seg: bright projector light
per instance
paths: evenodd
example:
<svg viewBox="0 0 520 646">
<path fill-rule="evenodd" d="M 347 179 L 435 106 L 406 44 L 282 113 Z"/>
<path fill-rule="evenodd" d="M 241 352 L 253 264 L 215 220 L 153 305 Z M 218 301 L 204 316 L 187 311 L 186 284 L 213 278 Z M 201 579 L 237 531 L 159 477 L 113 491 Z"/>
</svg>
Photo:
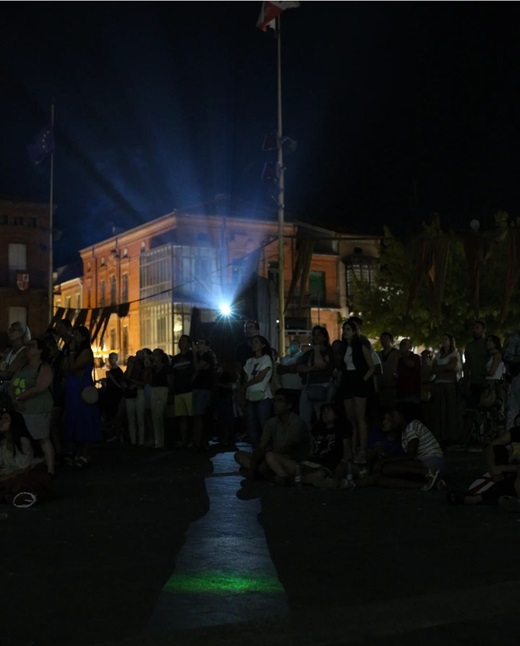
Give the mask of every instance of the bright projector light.
<svg viewBox="0 0 520 646">
<path fill-rule="evenodd" d="M 223 303 L 219 305 L 219 310 L 222 316 L 230 316 L 232 312 L 232 310 L 231 306 L 227 303 Z"/>
</svg>

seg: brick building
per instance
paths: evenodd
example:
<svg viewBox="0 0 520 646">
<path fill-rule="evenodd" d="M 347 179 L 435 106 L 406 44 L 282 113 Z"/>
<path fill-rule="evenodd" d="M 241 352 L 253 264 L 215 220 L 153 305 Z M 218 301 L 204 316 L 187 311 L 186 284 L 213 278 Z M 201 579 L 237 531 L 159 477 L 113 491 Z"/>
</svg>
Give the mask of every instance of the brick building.
<svg viewBox="0 0 520 646">
<path fill-rule="evenodd" d="M 12 322 L 20 321 L 28 325 L 33 334 L 42 334 L 49 324 L 51 309 L 49 302 L 50 290 L 50 257 L 49 204 L 18 201 L 0 197 L 0 297 L 2 305 L 0 309 L 0 349 L 7 345 L 7 329 Z"/>
</svg>

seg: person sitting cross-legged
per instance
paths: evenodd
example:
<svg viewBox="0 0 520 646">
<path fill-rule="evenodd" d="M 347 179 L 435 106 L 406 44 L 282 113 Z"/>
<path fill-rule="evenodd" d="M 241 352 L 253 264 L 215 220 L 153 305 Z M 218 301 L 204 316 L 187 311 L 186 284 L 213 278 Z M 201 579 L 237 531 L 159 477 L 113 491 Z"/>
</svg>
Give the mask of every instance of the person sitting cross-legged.
<svg viewBox="0 0 520 646">
<path fill-rule="evenodd" d="M 322 404 L 320 411 L 320 420 L 311 428 L 311 437 L 310 454 L 300 463 L 285 456 L 272 452 L 266 454 L 266 461 L 276 475 L 274 479 L 276 484 L 286 485 L 300 479 L 302 483 L 324 488 L 354 488 L 353 475 L 352 432 L 346 420 L 340 421 L 333 404 Z"/>
<path fill-rule="evenodd" d="M 237 451 L 234 456 L 235 460 L 241 466 L 241 471 L 249 480 L 260 479 L 272 479 L 274 474 L 267 460 L 268 453 L 273 453 L 295 461 L 303 460 L 308 454 L 310 439 L 309 432 L 304 421 L 293 412 L 290 395 L 287 395 L 283 389 L 275 391 L 274 404 L 274 416 L 267 420 L 263 428 L 258 447 L 251 452 L 243 451 Z"/>
<path fill-rule="evenodd" d="M 426 491 L 432 488 L 437 482 L 444 468 L 444 458 L 442 449 L 432 433 L 418 418 L 416 405 L 402 402 L 396 405 L 391 411 L 392 427 L 401 432 L 401 443 L 404 451 L 404 455 L 383 460 L 376 465 L 375 473 L 360 480 L 360 486 L 376 485 L 386 487 L 419 488 Z"/>
</svg>

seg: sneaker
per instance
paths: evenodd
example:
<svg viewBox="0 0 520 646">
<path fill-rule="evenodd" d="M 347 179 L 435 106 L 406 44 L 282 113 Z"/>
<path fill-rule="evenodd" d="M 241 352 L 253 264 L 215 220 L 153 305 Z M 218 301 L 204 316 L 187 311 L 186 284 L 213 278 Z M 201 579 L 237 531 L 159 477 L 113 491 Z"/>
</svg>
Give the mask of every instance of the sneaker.
<svg viewBox="0 0 520 646">
<path fill-rule="evenodd" d="M 501 496 L 498 501 L 500 508 L 507 512 L 520 513 L 520 500 L 513 496 Z"/>
<path fill-rule="evenodd" d="M 434 486 L 438 479 L 440 474 L 440 470 L 432 471 L 431 470 L 426 474 L 425 479 L 425 483 L 423 487 L 421 487 L 422 492 L 423 491 L 428 491 Z"/>
</svg>

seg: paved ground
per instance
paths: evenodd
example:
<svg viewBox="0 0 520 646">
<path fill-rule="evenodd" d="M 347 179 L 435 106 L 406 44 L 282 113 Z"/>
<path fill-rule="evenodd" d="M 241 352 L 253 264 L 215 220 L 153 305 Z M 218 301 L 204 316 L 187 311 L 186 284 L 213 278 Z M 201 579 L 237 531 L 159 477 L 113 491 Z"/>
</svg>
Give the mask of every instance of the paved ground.
<svg viewBox="0 0 520 646">
<path fill-rule="evenodd" d="M 0 627 L 2 645 L 191 645 L 352 645 L 515 644 L 520 643 L 519 580 L 516 559 L 520 535 L 520 517 L 493 507 L 449 507 L 442 493 L 371 489 L 340 491 L 272 487 L 261 483 L 244 487 L 230 452 L 205 455 L 174 451 L 134 450 L 108 445 L 98 448 L 95 461 L 87 471 L 61 471 L 56 482 L 56 498 L 28 511 L 5 507 L 8 517 L 0 521 L 0 544 L 2 549 Z M 448 454 L 451 483 L 462 486 L 483 471 L 481 454 Z"/>
</svg>

